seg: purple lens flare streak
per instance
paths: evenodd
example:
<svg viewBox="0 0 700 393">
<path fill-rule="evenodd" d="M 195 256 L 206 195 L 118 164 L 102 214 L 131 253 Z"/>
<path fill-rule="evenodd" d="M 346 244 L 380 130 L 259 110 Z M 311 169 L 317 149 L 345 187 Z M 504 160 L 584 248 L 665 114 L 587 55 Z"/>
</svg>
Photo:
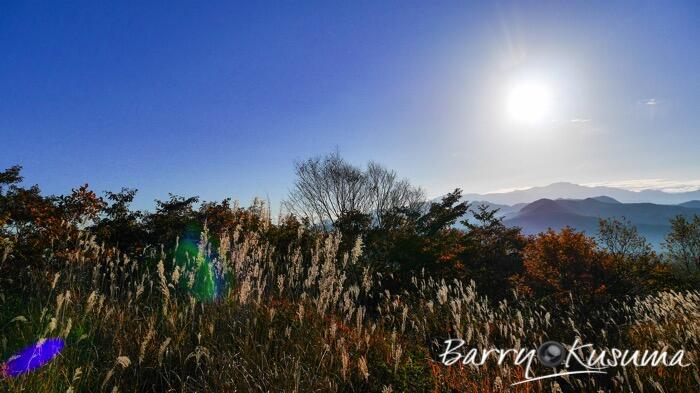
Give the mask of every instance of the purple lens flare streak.
<svg viewBox="0 0 700 393">
<path fill-rule="evenodd" d="M 38 342 L 23 349 L 18 353 L 10 358 L 4 363 L 0 365 L 0 378 L 15 377 L 28 372 L 33 371 L 43 366 L 55 358 L 61 352 L 65 345 L 64 339 L 59 338 L 42 339 Z"/>
</svg>

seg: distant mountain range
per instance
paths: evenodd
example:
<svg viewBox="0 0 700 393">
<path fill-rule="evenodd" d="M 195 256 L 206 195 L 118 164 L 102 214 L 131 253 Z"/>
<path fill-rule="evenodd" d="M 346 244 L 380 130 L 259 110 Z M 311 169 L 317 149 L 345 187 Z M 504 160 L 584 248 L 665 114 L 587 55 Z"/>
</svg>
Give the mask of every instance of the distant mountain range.
<svg viewBox="0 0 700 393">
<path fill-rule="evenodd" d="M 476 194 L 467 194 L 463 197 L 468 200 L 481 201 L 487 201 L 498 204 L 511 205 L 522 203 L 530 203 L 543 198 L 554 199 L 582 199 L 607 196 L 623 203 L 640 203 L 645 202 L 659 204 L 678 204 L 693 201 L 696 205 L 700 205 L 700 190 L 685 192 L 674 193 L 655 190 L 632 191 L 620 188 L 599 186 L 594 187 L 565 182 L 560 182 L 545 186 L 500 193 Z"/>
<path fill-rule="evenodd" d="M 677 193 L 671 193 L 655 190 L 647 190 L 638 192 L 609 187 L 590 187 L 567 183 L 556 183 L 543 187 L 536 187 L 504 193 L 478 194 L 468 194 L 463 197 L 474 205 L 484 204 L 499 209 L 499 214 L 507 225 L 521 227 L 526 234 L 535 234 L 551 228 L 557 230 L 569 225 L 594 237 L 598 231 L 598 222 L 600 218 L 627 218 L 657 250 L 670 229 L 669 220 L 678 215 L 689 217 L 700 214 L 700 191 Z"/>
</svg>

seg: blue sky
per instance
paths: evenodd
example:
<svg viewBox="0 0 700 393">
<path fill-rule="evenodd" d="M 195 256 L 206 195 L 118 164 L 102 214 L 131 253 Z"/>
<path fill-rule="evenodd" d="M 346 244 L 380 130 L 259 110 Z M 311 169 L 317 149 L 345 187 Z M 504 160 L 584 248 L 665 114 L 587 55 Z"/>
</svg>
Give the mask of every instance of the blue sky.
<svg viewBox="0 0 700 393">
<path fill-rule="evenodd" d="M 23 164 L 26 181 L 39 184 L 46 193 L 64 193 L 85 182 L 98 191 L 132 187 L 140 189 L 138 207 L 151 207 L 154 198 L 166 198 L 168 192 L 211 200 L 233 197 L 247 203 L 257 194 L 279 204 L 292 183 L 292 161 L 339 149 L 351 162 L 379 161 L 437 196 L 455 187 L 480 192 L 565 181 L 588 183 L 644 182 L 697 184 L 700 174 L 700 3 L 632 1 L 611 4 L 588 2 L 297 2 L 248 4 L 229 2 L 75 2 L 3 2 L 0 12 L 0 167 Z M 506 112 L 507 96 L 522 81 L 547 85 L 551 107 L 545 120 L 535 125 L 513 123 Z"/>
</svg>

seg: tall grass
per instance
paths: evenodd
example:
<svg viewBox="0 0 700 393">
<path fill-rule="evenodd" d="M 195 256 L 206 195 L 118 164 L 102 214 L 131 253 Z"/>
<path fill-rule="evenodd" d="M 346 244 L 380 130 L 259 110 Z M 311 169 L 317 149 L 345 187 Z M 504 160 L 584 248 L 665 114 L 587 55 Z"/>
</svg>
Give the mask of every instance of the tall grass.
<svg viewBox="0 0 700 393">
<path fill-rule="evenodd" d="M 574 298 L 568 301 L 531 302 L 513 293 L 509 299 L 494 304 L 480 294 L 474 283 L 435 280 L 426 273 L 413 278 L 411 287 L 396 293 L 382 286 L 392 279 L 374 273 L 357 263 L 363 247 L 360 241 L 348 255 L 338 255 L 339 236 L 318 234 L 311 246 L 299 241 L 287 250 L 278 250 L 262 236 L 263 227 L 256 231 L 235 230 L 221 237 L 215 250 L 205 234 L 191 263 L 178 263 L 161 250 L 151 250 L 137 256 L 125 256 L 98 243 L 84 232 L 73 239 L 75 247 L 58 266 L 34 273 L 23 291 L 0 291 L 2 359 L 42 337 L 63 337 L 67 344 L 61 355 L 39 371 L 0 381 L 0 390 L 11 392 L 123 392 L 144 391 L 201 392 L 205 391 L 280 392 L 402 392 L 407 391 L 526 392 L 585 391 L 696 392 L 700 383 L 697 358 L 700 345 L 700 292 L 665 292 L 642 298 L 629 298 L 592 308 Z M 471 348 L 535 348 L 544 341 L 557 340 L 570 344 L 577 337 L 600 348 L 685 349 L 692 368 L 616 368 L 603 377 L 581 376 L 509 386 L 523 379 L 523 367 L 489 362 L 480 367 L 445 366 L 437 361 L 446 338 L 463 338 Z M 215 296 L 199 296 L 197 272 L 202 263 L 211 263 Z"/>
</svg>

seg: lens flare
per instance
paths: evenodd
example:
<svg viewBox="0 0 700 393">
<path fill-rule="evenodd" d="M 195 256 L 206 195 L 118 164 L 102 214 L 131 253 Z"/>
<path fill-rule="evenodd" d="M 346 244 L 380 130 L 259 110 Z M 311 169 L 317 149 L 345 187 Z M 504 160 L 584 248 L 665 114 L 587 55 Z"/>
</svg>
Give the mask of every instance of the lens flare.
<svg viewBox="0 0 700 393">
<path fill-rule="evenodd" d="M 62 338 L 47 338 L 23 349 L 0 366 L 0 377 L 15 377 L 25 373 L 33 371 L 43 366 L 55 358 L 63 349 L 65 344 Z"/>
<path fill-rule="evenodd" d="M 199 227 L 195 225 L 189 225 L 177 247 L 175 258 L 179 266 L 185 271 L 194 271 L 194 282 L 188 288 L 191 293 L 200 301 L 213 300 L 217 297 L 216 270 L 206 247 L 208 243 L 207 233 Z"/>
</svg>

